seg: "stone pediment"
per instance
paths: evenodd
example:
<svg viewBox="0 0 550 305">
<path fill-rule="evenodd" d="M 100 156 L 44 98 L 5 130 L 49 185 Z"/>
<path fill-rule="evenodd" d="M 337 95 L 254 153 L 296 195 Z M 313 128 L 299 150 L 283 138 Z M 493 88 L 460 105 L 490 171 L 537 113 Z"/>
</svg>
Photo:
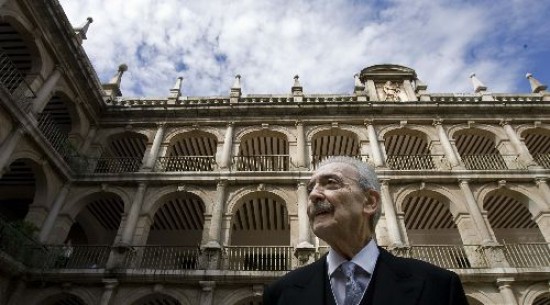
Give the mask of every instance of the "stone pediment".
<svg viewBox="0 0 550 305">
<path fill-rule="evenodd" d="M 367 80 L 400 80 L 407 79 L 412 80 L 416 79 L 416 72 L 412 69 L 404 66 L 391 64 L 383 64 L 379 65 L 375 65 L 367 67 L 362 70 L 360 74 L 360 79 L 363 84 Z"/>
</svg>

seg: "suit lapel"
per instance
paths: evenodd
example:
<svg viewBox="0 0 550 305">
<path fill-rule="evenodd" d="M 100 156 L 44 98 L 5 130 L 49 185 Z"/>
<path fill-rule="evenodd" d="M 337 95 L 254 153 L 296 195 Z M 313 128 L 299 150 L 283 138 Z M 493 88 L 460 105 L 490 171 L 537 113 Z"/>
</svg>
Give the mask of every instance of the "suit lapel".
<svg viewBox="0 0 550 305">
<path fill-rule="evenodd" d="M 326 256 L 311 264 L 308 276 L 303 278 L 300 282 L 294 284 L 291 290 L 285 298 L 284 304 L 295 304 L 299 305 L 312 304 L 325 304 L 325 298 L 324 289 L 326 277 Z"/>
<path fill-rule="evenodd" d="M 373 304 L 394 305 L 416 305 L 424 284 L 424 280 L 406 271 L 406 266 L 402 266 L 396 261 L 394 256 L 380 248 L 380 254 L 375 271 L 374 286 Z"/>
</svg>

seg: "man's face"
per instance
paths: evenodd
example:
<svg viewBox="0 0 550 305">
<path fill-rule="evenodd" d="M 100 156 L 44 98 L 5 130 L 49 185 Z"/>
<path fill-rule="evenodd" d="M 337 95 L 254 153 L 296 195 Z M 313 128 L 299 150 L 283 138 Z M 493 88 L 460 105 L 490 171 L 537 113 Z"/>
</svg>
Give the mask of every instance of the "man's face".
<svg viewBox="0 0 550 305">
<path fill-rule="evenodd" d="M 357 171 L 353 166 L 343 163 L 332 163 L 324 166 L 315 171 L 308 185 L 309 196 L 308 209 L 308 216 L 313 230 L 316 235 L 330 244 L 332 241 L 340 239 L 351 234 L 358 234 L 365 226 L 369 227 L 369 222 L 376 209 L 377 200 L 373 199 L 370 192 L 362 189 L 358 182 L 358 175 Z M 373 205 L 371 201 L 375 201 Z"/>
</svg>

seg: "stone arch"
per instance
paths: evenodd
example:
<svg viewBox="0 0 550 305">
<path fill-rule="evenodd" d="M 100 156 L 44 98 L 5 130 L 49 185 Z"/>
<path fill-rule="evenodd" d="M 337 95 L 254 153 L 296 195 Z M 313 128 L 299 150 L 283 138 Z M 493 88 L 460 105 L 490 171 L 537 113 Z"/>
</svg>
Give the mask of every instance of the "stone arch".
<svg viewBox="0 0 550 305">
<path fill-rule="evenodd" d="M 550 304 L 550 294 L 548 291 L 548 284 L 544 282 L 539 282 L 534 284 L 533 284 L 526 288 L 526 293 L 522 294 L 519 301 L 519 305 L 543 305 Z M 547 303 L 535 303 L 542 297 L 547 297 L 548 299 Z"/>
<path fill-rule="evenodd" d="M 156 210 L 151 210 L 153 223 L 151 223 L 146 243 L 152 245 L 164 245 L 185 246 L 192 247 L 201 244 L 205 223 L 205 216 L 206 214 L 204 201 L 198 196 L 190 192 L 180 191 L 170 193 L 160 198 L 155 204 Z M 184 240 L 181 236 L 185 236 Z"/>
<path fill-rule="evenodd" d="M 400 213 L 404 212 L 403 208 L 403 204 L 406 198 L 410 196 L 416 192 L 428 192 L 433 195 L 437 198 L 449 203 L 448 207 L 451 212 L 454 216 L 466 212 L 465 208 L 458 203 L 462 200 L 459 195 L 454 192 L 447 187 L 442 186 L 434 184 L 427 184 L 421 183 L 419 184 L 410 184 L 396 190 L 395 194 L 396 212 Z"/>
<path fill-rule="evenodd" d="M 102 193 L 112 193 L 121 198 L 124 204 L 124 212 L 128 212 L 130 208 L 132 202 L 133 194 L 129 193 L 127 189 L 119 187 L 109 187 L 105 188 L 99 187 L 95 187 L 93 188 L 84 188 L 84 190 L 77 188 L 71 189 L 66 201 L 60 213 L 66 214 L 73 218 L 80 212 L 85 205 L 87 201 L 95 196 L 101 196 Z"/>
<path fill-rule="evenodd" d="M 121 226 L 122 217 L 126 203 L 117 193 L 111 190 L 103 192 L 95 192 L 82 196 L 76 205 L 81 209 L 74 209 L 72 214 L 66 213 L 73 221 L 64 240 L 70 240 L 74 244 L 112 244 Z"/>
<path fill-rule="evenodd" d="M 62 288 L 54 287 L 56 288 L 42 289 L 36 293 L 28 294 L 30 304 L 37 305 L 52 305 L 56 303 L 50 303 L 50 301 L 55 301 L 58 296 L 62 297 L 66 295 L 70 295 L 75 297 L 81 300 L 83 305 L 90 305 L 97 304 L 99 301 L 93 291 L 80 287 L 76 287 L 67 292 Z"/>
<path fill-rule="evenodd" d="M 480 305 L 478 304 L 485 305 L 496 305 L 501 304 L 496 302 L 492 299 L 492 298 L 482 291 L 478 290 L 474 292 L 467 292 L 466 294 L 468 302 L 473 301 L 468 305 Z"/>
<path fill-rule="evenodd" d="M 298 212 L 297 207 L 297 199 L 294 193 L 294 196 L 290 196 L 288 192 L 278 187 L 270 185 L 261 185 L 257 188 L 249 187 L 244 187 L 237 190 L 230 195 L 227 200 L 227 206 L 226 204 L 225 214 L 232 214 L 236 211 L 236 206 L 242 198 L 243 198 L 259 191 L 263 191 L 272 193 L 282 199 L 286 203 L 286 207 L 289 215 L 297 215 Z"/>
<path fill-rule="evenodd" d="M 490 135 L 493 139 L 496 145 L 499 141 L 508 139 L 506 134 L 504 130 L 500 127 L 484 124 L 480 124 L 477 123 L 473 124 L 459 124 L 451 126 L 448 130 L 449 139 L 454 139 L 456 134 L 462 132 L 469 130 L 473 132 L 480 132 L 484 135 Z"/>
<path fill-rule="evenodd" d="M 411 244 L 462 244 L 461 234 L 455 221 L 457 215 L 456 210 L 452 209 L 453 204 L 447 196 L 443 195 L 441 191 L 436 188 L 429 189 L 425 188 L 414 191 L 411 191 L 399 201 L 398 206 L 399 214 L 403 214 L 403 220 L 405 228 L 407 232 L 408 239 Z"/>
<path fill-rule="evenodd" d="M 147 139 L 147 143 L 153 143 L 155 131 L 147 129 L 141 128 L 128 128 L 121 127 L 117 128 L 113 128 L 100 131 L 96 137 L 94 142 L 104 146 L 107 145 L 109 139 L 113 136 L 127 132 L 132 133 L 138 134 L 143 136 Z"/>
<path fill-rule="evenodd" d="M 523 139 L 526 146 L 529 152 L 537 163 L 545 168 L 550 168 L 550 126 L 533 126 L 527 127 L 527 126 L 522 129 L 520 135 Z"/>
<path fill-rule="evenodd" d="M 514 187 L 494 187 L 491 191 L 487 192 L 480 202 L 483 210 L 487 212 L 487 217 L 498 241 L 515 243 L 520 242 L 544 242 L 544 238 L 537 223 L 532 218 L 537 215 L 538 207 L 534 201 L 530 199 L 530 194 L 525 193 L 525 189 Z"/>
<path fill-rule="evenodd" d="M 513 195 L 513 193 L 520 194 L 520 197 L 514 197 L 520 200 L 524 200 L 528 202 L 528 206 L 527 207 L 533 216 L 537 215 L 539 212 L 546 209 L 546 204 L 545 198 L 538 194 L 538 190 L 533 186 L 529 188 L 524 185 L 513 183 L 507 183 L 503 185 L 499 185 L 498 183 L 488 183 L 479 188 L 479 189 L 474 195 L 481 209 L 485 210 L 484 205 L 485 199 L 492 193 L 501 189 L 509 190 Z"/>
<path fill-rule="evenodd" d="M 539 123 L 535 124 L 527 124 L 517 125 L 516 129 L 518 136 L 524 138 L 525 133 L 535 129 L 536 131 L 537 129 L 543 132 L 549 132 L 550 134 L 550 124 L 544 124 L 546 123 L 537 124 Z"/>
<path fill-rule="evenodd" d="M 297 138 L 293 131 L 288 128 L 284 126 L 272 125 L 267 126 L 269 127 L 257 126 L 244 127 L 236 132 L 234 136 L 235 143 L 241 143 L 245 137 L 245 139 L 258 132 L 265 132 L 269 134 L 280 134 L 285 136 L 286 140 L 290 143 L 295 143 Z"/>
<path fill-rule="evenodd" d="M 0 23 L 7 23 L 21 36 L 27 49 L 28 47 L 32 63 L 31 62 L 31 68 L 24 74 L 31 75 L 40 75 L 44 78 L 46 75 L 44 70 L 46 65 L 44 64 L 45 55 L 37 43 L 36 39 L 36 35 L 33 34 L 33 30 L 34 26 L 27 21 L 23 19 L 21 14 L 12 10 L 5 5 L 0 16 Z M 30 84 L 33 80 L 28 80 Z M 38 77 L 34 77 L 34 79 L 38 79 Z"/>
<path fill-rule="evenodd" d="M 42 115 L 48 115 L 50 119 L 54 122 L 64 137 L 68 137 L 71 135 L 75 134 L 81 137 L 85 135 L 85 131 L 84 129 L 86 120 L 78 110 L 74 95 L 69 89 L 63 88 L 57 88 L 54 95 L 52 95 L 42 111 Z"/>
<path fill-rule="evenodd" d="M 357 126 L 344 124 L 339 124 L 336 126 L 330 125 L 325 125 L 315 126 L 306 132 L 306 136 L 307 142 L 311 142 L 313 137 L 319 133 L 324 132 L 329 133 L 333 131 L 342 131 L 350 133 L 356 136 L 356 137 L 359 142 L 368 141 L 368 137 L 366 134 L 366 129 Z"/>
<path fill-rule="evenodd" d="M 185 134 L 191 133 L 199 131 L 200 132 L 209 134 L 213 135 L 218 143 L 224 143 L 224 134 L 218 128 L 206 126 L 201 126 L 200 129 L 189 127 L 176 127 L 169 129 L 164 138 L 163 143 L 171 143 L 175 137 L 179 137 L 180 135 Z"/>
<path fill-rule="evenodd" d="M 404 131 L 412 134 L 416 136 L 425 139 L 428 145 L 432 141 L 439 140 L 436 130 L 432 126 L 426 125 L 407 124 L 403 125 L 397 124 L 390 124 L 392 125 L 382 126 L 378 132 L 378 137 L 379 141 L 384 141 L 387 135 L 397 134 Z"/>
<path fill-rule="evenodd" d="M 45 207 L 49 204 L 48 199 L 51 192 L 55 191 L 51 185 L 44 163 L 36 160 L 35 156 L 19 152 L 10 163 L 9 170 L 0 179 L 0 202 L 2 202 L 0 213 L 9 220 L 24 220 L 28 214 L 30 208 L 40 206 Z M 37 226 L 42 225 L 38 223 L 33 223 Z"/>
<path fill-rule="evenodd" d="M 250 298 L 260 297 L 254 293 L 253 289 L 249 288 L 242 288 L 234 290 L 232 292 L 224 297 L 225 303 L 223 304 L 234 305 L 241 304 L 238 302 L 242 302 Z"/>
<path fill-rule="evenodd" d="M 325 128 L 317 128 L 317 132 L 310 134 L 311 159 L 314 169 L 320 161 L 330 156 L 339 156 L 343 155 L 345 156 L 360 157 L 362 150 L 360 136 L 355 130 L 349 130 L 352 128 L 344 128 L 325 126 L 320 126 Z"/>
<path fill-rule="evenodd" d="M 282 198 L 271 192 L 262 190 L 250 193 L 240 198 L 235 206 L 231 214 L 230 245 L 274 245 L 285 246 L 290 244 L 290 216 L 288 212 L 287 204 Z"/>
<path fill-rule="evenodd" d="M 118 304 L 129 305 L 141 305 L 140 300 L 144 299 L 151 295 L 158 294 L 167 296 L 180 302 L 173 305 L 192 305 L 188 297 L 184 292 L 179 289 L 168 288 L 166 287 L 162 287 L 158 289 L 150 287 L 143 287 L 127 290 L 126 293 L 117 295 Z"/>
<path fill-rule="evenodd" d="M 175 185 L 169 185 L 153 191 L 147 191 L 144 200 L 144 204 L 142 208 L 142 212 L 150 216 L 148 217 L 153 217 L 155 213 L 160 207 L 162 204 L 162 198 L 170 196 L 174 193 L 183 192 L 187 192 L 195 195 L 200 198 L 203 202 L 205 206 L 205 214 L 211 214 L 212 209 L 215 203 L 214 201 L 215 199 L 210 192 L 205 191 L 204 188 L 199 188 L 195 186 L 191 185 L 185 185 L 181 186 Z"/>
</svg>

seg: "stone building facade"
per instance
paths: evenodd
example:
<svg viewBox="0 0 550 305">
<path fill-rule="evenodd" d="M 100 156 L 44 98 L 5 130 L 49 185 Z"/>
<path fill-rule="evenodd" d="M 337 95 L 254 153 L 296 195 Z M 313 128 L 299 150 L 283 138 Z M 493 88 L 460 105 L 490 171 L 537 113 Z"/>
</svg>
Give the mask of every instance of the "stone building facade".
<svg viewBox="0 0 550 305">
<path fill-rule="evenodd" d="M 382 182 L 382 217 L 376 229 L 377 243 L 397 255 L 418 258 L 455 271 L 462 279 L 470 304 L 550 305 L 550 93 L 533 75 L 526 75 L 532 89 L 530 93 L 493 93 L 475 75 L 471 75 L 472 93 L 432 93 L 411 68 L 389 64 L 366 67 L 355 76 L 352 94 L 307 94 L 296 76 L 287 95 L 243 95 L 238 75 L 227 96 L 193 97 L 184 95 L 180 77 L 164 98 L 126 98 L 121 94 L 120 81 L 127 67 L 122 64 L 110 83 L 101 84 L 82 47 L 91 19 L 73 30 L 57 0 L 4 0 L 0 2 L 0 293 L 0 304 L 65 305 L 119 304 L 126 305 L 261 304 L 262 286 L 296 267 L 312 262 L 328 250 L 310 231 L 306 217 L 307 193 L 305 185 L 319 161 L 329 156 L 348 155 L 373 164 Z"/>
</svg>

